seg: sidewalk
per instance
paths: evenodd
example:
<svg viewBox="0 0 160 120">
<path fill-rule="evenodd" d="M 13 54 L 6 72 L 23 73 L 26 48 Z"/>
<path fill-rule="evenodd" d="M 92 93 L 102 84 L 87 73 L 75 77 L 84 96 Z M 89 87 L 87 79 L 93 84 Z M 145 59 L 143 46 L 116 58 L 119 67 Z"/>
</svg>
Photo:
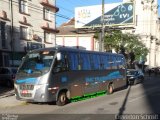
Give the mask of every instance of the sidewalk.
<svg viewBox="0 0 160 120">
<path fill-rule="evenodd" d="M 11 91 L 7 91 L 2 94 L 0 94 L 0 108 L 12 107 L 21 105 L 25 105 L 27 103 L 25 101 L 21 101 L 17 100 L 16 99 L 15 95 L 14 90 L 9 90 Z"/>
<path fill-rule="evenodd" d="M 0 108 L 13 107 L 15 106 L 26 105 L 26 103 L 27 102 L 23 101 L 16 100 L 16 97 L 14 96 L 10 96 L 8 97 L 0 98 Z"/>
</svg>

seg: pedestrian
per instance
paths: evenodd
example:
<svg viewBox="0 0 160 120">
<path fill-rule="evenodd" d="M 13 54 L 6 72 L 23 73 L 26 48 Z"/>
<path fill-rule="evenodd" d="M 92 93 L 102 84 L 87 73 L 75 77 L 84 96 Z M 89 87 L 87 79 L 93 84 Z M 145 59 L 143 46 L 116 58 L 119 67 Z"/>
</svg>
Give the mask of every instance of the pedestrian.
<svg viewBox="0 0 160 120">
<path fill-rule="evenodd" d="M 148 70 L 149 78 L 151 75 L 151 69 Z"/>
<path fill-rule="evenodd" d="M 157 68 L 155 68 L 154 71 L 155 76 L 157 76 Z"/>
</svg>

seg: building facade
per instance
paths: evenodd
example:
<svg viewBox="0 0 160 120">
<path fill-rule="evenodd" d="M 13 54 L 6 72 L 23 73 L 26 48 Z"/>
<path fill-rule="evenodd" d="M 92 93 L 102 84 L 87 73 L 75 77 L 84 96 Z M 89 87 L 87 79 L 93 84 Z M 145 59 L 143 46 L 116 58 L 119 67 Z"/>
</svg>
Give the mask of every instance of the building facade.
<svg viewBox="0 0 160 120">
<path fill-rule="evenodd" d="M 158 9 L 159 5 L 158 4 L 158 0 L 123 0 L 123 2 L 134 2 L 135 10 L 135 20 L 134 25 L 132 30 L 129 30 L 129 32 L 140 36 L 141 39 L 140 39 L 146 46 L 149 50 L 149 53 L 147 57 L 147 61 L 144 63 L 150 67 L 153 67 L 160 66 L 160 30 L 160 24 L 158 16 Z M 127 30 L 123 32 L 128 32 Z"/>
<path fill-rule="evenodd" d="M 20 62 L 22 57 L 27 51 L 39 48 L 46 47 L 51 47 L 55 45 L 55 34 L 59 32 L 56 28 L 55 21 L 55 13 L 59 10 L 55 5 L 55 0 L 1 0 L 0 3 L 0 66 L 18 66 Z"/>
<path fill-rule="evenodd" d="M 77 31 L 79 30 L 75 28 L 75 22 L 74 18 L 68 21 L 68 22 L 63 24 L 59 27 L 58 28 L 59 32 L 56 36 L 56 45 L 66 47 L 71 47 L 79 49 L 83 49 L 87 50 L 98 51 L 99 49 L 98 45 L 99 45 L 98 41 L 94 38 L 94 34 L 96 33 L 87 33 L 87 31 Z"/>
</svg>

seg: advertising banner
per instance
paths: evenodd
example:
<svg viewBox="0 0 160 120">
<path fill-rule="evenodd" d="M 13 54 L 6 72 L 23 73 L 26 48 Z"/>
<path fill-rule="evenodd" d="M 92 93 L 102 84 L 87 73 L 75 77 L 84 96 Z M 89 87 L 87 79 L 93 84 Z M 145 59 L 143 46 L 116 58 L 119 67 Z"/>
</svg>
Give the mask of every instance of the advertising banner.
<svg viewBox="0 0 160 120">
<path fill-rule="evenodd" d="M 75 8 L 75 28 L 86 28 L 101 27 L 103 22 L 105 26 L 117 25 L 121 26 L 122 25 L 134 24 L 134 7 L 133 3 L 113 3 L 111 4 L 105 4 L 104 7 L 104 20 L 102 20 L 102 5 L 89 6 L 85 7 L 79 7 Z"/>
</svg>

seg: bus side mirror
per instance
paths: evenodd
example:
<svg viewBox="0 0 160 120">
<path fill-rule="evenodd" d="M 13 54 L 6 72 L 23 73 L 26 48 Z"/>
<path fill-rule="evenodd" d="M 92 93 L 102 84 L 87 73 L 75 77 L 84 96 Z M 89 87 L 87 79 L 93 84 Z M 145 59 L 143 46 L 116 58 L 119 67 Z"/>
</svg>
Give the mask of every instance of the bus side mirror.
<svg viewBox="0 0 160 120">
<path fill-rule="evenodd" d="M 61 57 L 61 53 L 57 53 L 57 60 L 60 61 L 62 56 Z"/>
</svg>

